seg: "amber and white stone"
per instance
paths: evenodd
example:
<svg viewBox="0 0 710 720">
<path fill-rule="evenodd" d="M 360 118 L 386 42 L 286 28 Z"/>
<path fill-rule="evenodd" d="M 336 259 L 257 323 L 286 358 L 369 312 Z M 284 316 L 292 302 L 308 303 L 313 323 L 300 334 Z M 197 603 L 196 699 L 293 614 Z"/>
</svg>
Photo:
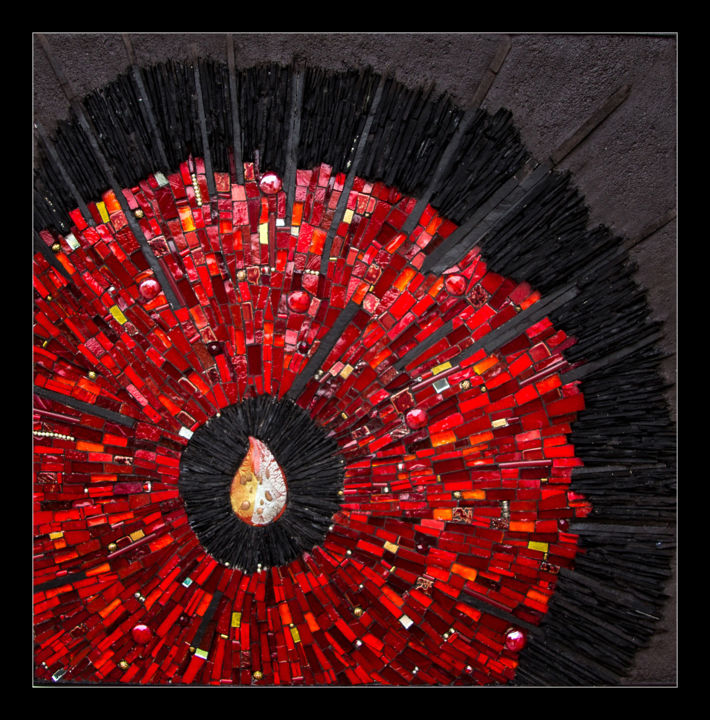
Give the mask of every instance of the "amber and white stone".
<svg viewBox="0 0 710 720">
<path fill-rule="evenodd" d="M 233 478 L 231 486 L 230 497 L 232 509 L 240 519 L 250 525 L 266 525 L 279 518 L 285 509 L 287 497 L 287 483 L 282 469 L 265 443 L 253 437 L 249 437 L 249 450 Z"/>
</svg>

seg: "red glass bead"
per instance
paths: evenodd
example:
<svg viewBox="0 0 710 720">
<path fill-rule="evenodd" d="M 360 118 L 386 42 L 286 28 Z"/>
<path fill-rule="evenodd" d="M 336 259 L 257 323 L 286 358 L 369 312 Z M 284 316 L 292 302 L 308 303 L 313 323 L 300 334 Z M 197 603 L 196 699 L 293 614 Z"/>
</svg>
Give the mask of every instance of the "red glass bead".
<svg viewBox="0 0 710 720">
<path fill-rule="evenodd" d="M 139 291 L 145 300 L 150 300 L 155 298 L 159 294 L 161 289 L 158 281 L 152 278 L 149 278 L 142 281 L 139 286 Z"/>
<path fill-rule="evenodd" d="M 303 313 L 307 310 L 310 304 L 310 296 L 304 291 L 295 291 L 288 297 L 288 302 L 289 308 L 295 312 Z"/>
<path fill-rule="evenodd" d="M 131 633 L 133 638 L 135 642 L 139 644 L 144 645 L 148 643 L 152 637 L 152 633 L 149 627 L 143 624 L 138 624 L 132 628 Z"/>
<path fill-rule="evenodd" d="M 449 275 L 445 281 L 445 287 L 448 292 L 453 295 L 463 295 L 466 290 L 467 282 L 465 277 L 461 275 Z"/>
<path fill-rule="evenodd" d="M 515 651 L 520 651 L 526 645 L 526 636 L 520 629 L 512 628 L 506 632 L 505 641 L 505 647 L 510 650 Z"/>
<path fill-rule="evenodd" d="M 414 408 L 405 415 L 406 424 L 412 429 L 419 429 L 425 426 L 427 422 L 427 415 L 422 409 Z"/>
<path fill-rule="evenodd" d="M 281 189 L 282 185 L 281 179 L 274 173 L 267 173 L 260 179 L 259 187 L 264 194 L 271 195 L 278 193 Z"/>
</svg>

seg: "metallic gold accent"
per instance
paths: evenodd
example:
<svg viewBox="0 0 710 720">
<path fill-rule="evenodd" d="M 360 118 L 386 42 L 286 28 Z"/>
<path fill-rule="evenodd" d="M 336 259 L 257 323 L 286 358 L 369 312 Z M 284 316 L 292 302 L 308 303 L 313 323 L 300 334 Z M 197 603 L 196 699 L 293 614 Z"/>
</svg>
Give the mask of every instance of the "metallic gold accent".
<svg viewBox="0 0 710 720">
<path fill-rule="evenodd" d="M 355 607 L 353 610 L 354 615 L 357 617 L 361 617 L 363 614 L 363 609 L 360 607 Z"/>
<path fill-rule="evenodd" d="M 94 371 L 92 370 L 88 372 L 88 375 L 89 379 L 94 380 L 97 378 L 97 373 Z"/>
<path fill-rule="evenodd" d="M 473 522 L 473 508 L 469 507 L 459 507 L 461 506 L 452 508 L 452 520 L 455 522 L 459 522 L 469 524 Z"/>
<path fill-rule="evenodd" d="M 109 552 L 113 552 L 117 550 L 118 548 L 117 544 L 114 541 L 107 546 L 107 550 L 108 548 Z"/>
<path fill-rule="evenodd" d="M 51 248 L 54 253 L 58 253 L 61 252 L 61 244 L 57 242 L 52 245 Z"/>
<path fill-rule="evenodd" d="M 109 222 L 110 218 L 108 212 L 107 212 L 105 203 L 102 201 L 95 203 L 98 210 L 102 220 L 105 223 Z"/>
<path fill-rule="evenodd" d="M 429 595 L 432 587 L 435 581 L 431 578 L 423 576 L 419 576 L 416 580 L 415 585 L 415 589 L 420 590 L 426 594 Z"/>
<path fill-rule="evenodd" d="M 128 668 L 129 667 L 129 663 L 125 660 L 121 660 L 118 664 L 120 669 L 124 670 Z"/>
<path fill-rule="evenodd" d="M 432 369 L 432 374 L 435 375 L 439 374 L 444 371 L 449 369 L 453 366 L 452 365 L 451 363 L 447 361 L 437 366 Z"/>
<path fill-rule="evenodd" d="M 384 549 L 390 552 L 395 553 L 398 551 L 399 546 L 387 540 L 384 544 Z"/>
<path fill-rule="evenodd" d="M 114 318 L 120 324 L 125 324 L 127 321 L 127 319 L 123 313 L 117 305 L 113 305 L 109 310 L 109 311 Z"/>
<path fill-rule="evenodd" d="M 265 245 L 269 243 L 268 227 L 268 223 L 263 223 L 259 225 L 259 240 L 260 244 Z"/>
<path fill-rule="evenodd" d="M 252 675 L 253 679 L 259 681 L 257 680 L 261 680 L 263 678 L 263 674 L 262 672 L 257 670 Z"/>
<path fill-rule="evenodd" d="M 547 553 L 549 549 L 549 544 L 545 542 L 531 541 L 528 544 L 528 548 L 534 550 L 542 552 Z"/>
</svg>

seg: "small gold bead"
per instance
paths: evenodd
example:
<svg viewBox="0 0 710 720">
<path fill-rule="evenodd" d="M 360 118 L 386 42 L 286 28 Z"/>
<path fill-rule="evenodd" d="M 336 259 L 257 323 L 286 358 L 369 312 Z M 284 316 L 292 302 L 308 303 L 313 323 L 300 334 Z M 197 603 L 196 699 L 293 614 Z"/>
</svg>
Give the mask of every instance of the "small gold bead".
<svg viewBox="0 0 710 720">
<path fill-rule="evenodd" d="M 358 607 L 355 607 L 353 611 L 355 616 L 357 617 L 361 617 L 363 613 L 363 612 L 362 608 Z"/>
<path fill-rule="evenodd" d="M 97 374 L 96 372 L 92 370 L 93 371 L 89 371 L 88 374 L 89 379 L 93 380 L 97 378 Z"/>
<path fill-rule="evenodd" d="M 119 663 L 119 667 L 124 670 L 128 668 L 129 667 L 129 663 L 127 661 L 123 660 L 122 659 Z"/>
<path fill-rule="evenodd" d="M 113 542 L 108 545 L 108 549 L 110 552 L 114 552 L 118 547 L 116 543 Z"/>
<path fill-rule="evenodd" d="M 52 245 L 51 248 L 54 253 L 59 253 L 61 250 L 61 244 L 57 242 Z"/>
<path fill-rule="evenodd" d="M 456 491 L 453 493 L 453 497 L 457 499 L 459 499 L 463 496 L 462 495 L 460 491 Z"/>
<path fill-rule="evenodd" d="M 257 681 L 262 679 L 263 678 L 263 674 L 262 672 L 257 670 L 257 671 L 254 672 L 252 676 Z"/>
<path fill-rule="evenodd" d="M 139 218 L 139 219 L 144 217 L 144 213 L 142 209 L 139 208 L 134 211 L 134 213 L 135 217 Z"/>
<path fill-rule="evenodd" d="M 471 384 L 470 380 L 467 379 L 460 382 L 459 386 L 461 390 L 466 390 L 470 388 Z"/>
</svg>

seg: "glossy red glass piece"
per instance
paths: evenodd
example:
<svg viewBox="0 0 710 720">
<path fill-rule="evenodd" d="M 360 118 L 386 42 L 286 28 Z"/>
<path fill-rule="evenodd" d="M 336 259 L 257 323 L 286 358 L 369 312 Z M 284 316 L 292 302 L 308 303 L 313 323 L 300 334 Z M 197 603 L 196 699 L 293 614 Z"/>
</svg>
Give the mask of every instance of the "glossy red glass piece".
<svg viewBox="0 0 710 720">
<path fill-rule="evenodd" d="M 304 291 L 295 291 L 288 296 L 288 305 L 291 310 L 297 313 L 305 313 L 309 308 L 311 301 L 310 295 Z"/>
<path fill-rule="evenodd" d="M 425 411 L 419 408 L 413 408 L 406 413 L 405 420 L 408 426 L 412 429 L 422 429 L 427 423 L 427 415 Z"/>
<path fill-rule="evenodd" d="M 144 624 L 137 624 L 132 628 L 131 633 L 133 640 L 139 645 L 145 645 L 150 642 L 153 636 L 152 632 L 148 626 Z"/>
<path fill-rule="evenodd" d="M 447 291 L 451 294 L 457 296 L 463 295 L 466 291 L 467 281 L 465 277 L 461 275 L 456 274 L 454 275 L 448 275 L 445 280 L 445 286 Z"/>
</svg>

